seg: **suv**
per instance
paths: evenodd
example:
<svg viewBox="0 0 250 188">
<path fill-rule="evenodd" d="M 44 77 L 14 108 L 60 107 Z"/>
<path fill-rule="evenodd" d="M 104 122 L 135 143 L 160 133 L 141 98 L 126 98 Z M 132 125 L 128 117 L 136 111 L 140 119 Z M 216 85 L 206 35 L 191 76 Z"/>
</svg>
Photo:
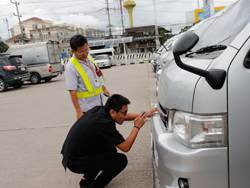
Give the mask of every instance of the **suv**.
<svg viewBox="0 0 250 188">
<path fill-rule="evenodd" d="M 29 80 L 30 76 L 30 74 L 29 74 L 26 66 L 21 59 L 23 57 L 20 55 L 14 55 L 10 56 L 9 54 L 0 54 L 0 92 L 6 91 L 7 87 L 11 86 L 15 88 L 20 88 L 23 84 L 24 81 Z"/>
</svg>

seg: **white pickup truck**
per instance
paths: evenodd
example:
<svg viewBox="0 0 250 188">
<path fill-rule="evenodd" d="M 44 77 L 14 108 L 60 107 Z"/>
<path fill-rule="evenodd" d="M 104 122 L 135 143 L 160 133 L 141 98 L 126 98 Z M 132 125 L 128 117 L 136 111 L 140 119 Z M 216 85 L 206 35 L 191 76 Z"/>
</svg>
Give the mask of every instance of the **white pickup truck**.
<svg viewBox="0 0 250 188">
<path fill-rule="evenodd" d="M 28 71 L 31 75 L 29 80 L 32 84 L 36 84 L 40 83 L 41 80 L 45 80 L 47 82 L 61 74 L 63 70 L 62 69 L 60 53 L 59 42 L 50 40 L 45 42 L 40 42 L 27 44 L 12 46 L 7 50 L 7 53 L 11 55 L 22 55 L 23 62 L 27 65 Z"/>
</svg>

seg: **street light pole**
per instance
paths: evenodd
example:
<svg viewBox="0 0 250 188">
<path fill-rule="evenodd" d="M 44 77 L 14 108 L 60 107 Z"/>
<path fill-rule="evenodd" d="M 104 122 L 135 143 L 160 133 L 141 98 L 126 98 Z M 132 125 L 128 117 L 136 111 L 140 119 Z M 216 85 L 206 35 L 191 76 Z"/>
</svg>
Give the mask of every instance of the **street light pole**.
<svg viewBox="0 0 250 188">
<path fill-rule="evenodd" d="M 18 17 L 19 23 L 21 34 L 22 43 L 24 44 L 24 37 L 22 28 L 20 19 L 21 15 L 19 15 L 19 13 L 18 6 L 16 5 L 19 5 L 19 1 L 18 3 L 15 1 L 16 2 L 12 2 L 12 0 L 9 1 L 14 4 L 15 4 L 17 12 L 17 14 L 13 13 L 13 15 Z"/>
<path fill-rule="evenodd" d="M 123 14 L 122 7 L 123 9 L 122 4 L 122 0 L 120 0 L 120 7 L 121 15 L 122 29 L 122 35 L 124 32 L 124 25 L 123 18 Z"/>
<path fill-rule="evenodd" d="M 154 13 L 155 23 L 155 30 L 156 44 L 156 49 L 159 49 L 160 47 L 159 37 L 158 33 L 157 18 L 156 9 L 156 5 L 155 0 L 153 0 Z"/>
<path fill-rule="evenodd" d="M 109 30 L 110 38 L 112 38 L 111 26 L 110 22 L 110 18 L 109 9 L 108 0 L 107 1 L 107 6 L 108 16 L 109 26 L 108 24 Z"/>
<path fill-rule="evenodd" d="M 6 18 L 7 19 L 3 19 L 7 26 L 7 29 L 9 38 L 10 38 L 10 34 L 9 33 L 10 29 L 9 28 L 8 19 Z"/>
</svg>

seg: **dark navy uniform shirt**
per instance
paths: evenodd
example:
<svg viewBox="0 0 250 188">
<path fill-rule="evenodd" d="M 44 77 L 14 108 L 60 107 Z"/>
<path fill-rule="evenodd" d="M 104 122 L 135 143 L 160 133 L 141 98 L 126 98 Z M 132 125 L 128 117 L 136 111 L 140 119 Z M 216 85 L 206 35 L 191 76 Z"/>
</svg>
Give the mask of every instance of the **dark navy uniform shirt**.
<svg viewBox="0 0 250 188">
<path fill-rule="evenodd" d="M 70 156 L 77 157 L 83 157 L 89 154 L 100 151 L 105 145 L 115 146 L 120 144 L 125 141 L 123 137 L 116 128 L 116 123 L 105 110 L 103 106 L 97 106 L 88 111 L 85 115 L 81 116 L 75 123 L 71 128 L 67 136 L 62 148 L 61 154 L 63 154 L 63 159 L 62 163 L 66 170 L 66 168 Z"/>
</svg>

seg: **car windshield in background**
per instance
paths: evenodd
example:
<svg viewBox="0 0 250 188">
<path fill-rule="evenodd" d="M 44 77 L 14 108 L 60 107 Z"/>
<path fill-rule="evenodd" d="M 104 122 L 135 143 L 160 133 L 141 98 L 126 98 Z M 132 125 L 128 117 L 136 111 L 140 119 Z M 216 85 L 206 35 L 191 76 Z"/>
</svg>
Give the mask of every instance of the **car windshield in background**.
<svg viewBox="0 0 250 188">
<path fill-rule="evenodd" d="M 199 37 L 199 41 L 196 45 L 191 51 L 194 52 L 205 47 L 218 45 L 227 46 L 233 41 L 236 37 L 250 21 L 250 12 L 249 14 L 250 1 L 248 0 L 244 0 L 236 2 L 235 6 L 231 6 L 224 12 L 222 17 L 218 17 L 212 22 L 210 26 L 206 28 L 202 33 L 194 31 Z M 227 24 L 227 28 L 225 30 L 225 23 Z"/>
<path fill-rule="evenodd" d="M 95 57 L 95 60 L 103 60 L 108 59 L 110 58 L 106 55 L 99 55 Z"/>
</svg>

